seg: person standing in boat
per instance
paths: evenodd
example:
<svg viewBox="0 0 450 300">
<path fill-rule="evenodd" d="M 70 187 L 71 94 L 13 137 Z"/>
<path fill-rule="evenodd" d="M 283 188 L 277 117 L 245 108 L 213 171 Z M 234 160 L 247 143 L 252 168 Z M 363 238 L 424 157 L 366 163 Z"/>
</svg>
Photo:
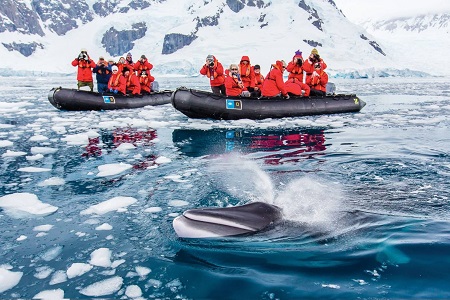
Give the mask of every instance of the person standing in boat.
<svg viewBox="0 0 450 300">
<path fill-rule="evenodd" d="M 97 90 L 100 94 L 101 93 L 108 91 L 108 83 L 110 78 L 112 74 L 112 72 L 111 68 L 104 58 L 104 57 L 100 56 L 98 61 L 92 72 L 96 74 Z"/>
<path fill-rule="evenodd" d="M 304 60 L 303 68 L 306 73 L 306 79 L 305 81 L 306 83 L 311 79 L 309 78 L 315 70 L 314 64 L 319 63 L 321 64 L 321 69 L 324 70 L 327 68 L 327 64 L 324 61 L 320 56 L 317 49 L 313 48 L 307 60 L 305 62 Z"/>
<path fill-rule="evenodd" d="M 141 87 L 139 79 L 134 72 L 127 67 L 125 66 L 123 69 L 123 76 L 125 77 L 126 81 L 126 92 L 127 94 L 138 95 L 141 93 Z"/>
<path fill-rule="evenodd" d="M 84 86 L 88 86 L 92 93 L 93 89 L 93 81 L 92 70 L 96 65 L 94 61 L 90 59 L 86 49 L 83 48 L 77 58 L 72 61 L 72 65 L 77 68 L 77 82 L 78 90 Z"/>
<path fill-rule="evenodd" d="M 217 60 L 215 56 L 211 55 L 207 55 L 206 62 L 201 69 L 200 74 L 207 76 L 210 80 L 211 91 L 215 94 L 222 95 L 226 96 L 226 90 L 224 82 L 225 82 L 224 74 L 224 70 L 222 64 Z"/>
<path fill-rule="evenodd" d="M 109 80 L 108 85 L 109 92 L 117 94 L 117 93 L 126 94 L 126 83 L 127 83 L 125 78 L 119 70 L 118 66 L 114 65 L 112 68 L 112 75 Z"/>
<path fill-rule="evenodd" d="M 140 59 L 134 64 L 134 70 L 138 76 L 139 75 L 140 75 L 143 70 L 145 70 L 148 76 L 149 74 L 150 76 L 150 72 L 153 68 L 153 65 L 150 63 L 145 55 L 141 55 Z"/>
<path fill-rule="evenodd" d="M 141 88 L 141 93 L 146 93 L 150 94 L 151 92 L 151 88 L 153 80 L 154 82 L 154 77 L 150 75 L 147 74 L 147 71 L 143 70 L 140 75 L 139 80 Z"/>
<path fill-rule="evenodd" d="M 246 97 L 250 96 L 250 92 L 246 90 L 243 82 L 239 73 L 239 69 L 238 65 L 234 64 L 231 64 L 228 70 L 225 71 L 226 76 L 225 77 L 225 81 L 226 95 L 229 96 L 242 96 Z"/>
<path fill-rule="evenodd" d="M 271 69 L 265 78 L 261 91 L 262 97 L 276 97 L 281 95 L 287 99 L 290 99 L 287 91 L 285 85 L 283 78 L 283 73 L 286 67 L 286 65 L 284 61 L 277 60 L 276 63 L 271 65 Z"/>
<path fill-rule="evenodd" d="M 260 97 L 261 95 L 261 89 L 264 81 L 264 77 L 260 72 L 260 65 L 256 64 L 254 67 L 255 79 L 255 85 L 253 95 L 256 97 Z"/>
<path fill-rule="evenodd" d="M 240 72 L 241 79 L 244 85 L 244 90 L 248 90 L 251 94 L 254 90 L 255 84 L 255 75 L 253 66 L 251 66 L 249 57 L 247 56 L 242 56 L 239 66 L 239 74 Z"/>
<path fill-rule="evenodd" d="M 325 96 L 326 94 L 326 85 L 328 82 L 328 75 L 322 68 L 322 64 L 318 62 L 314 65 L 314 69 L 315 69 L 311 76 L 309 77 L 307 83 L 310 87 L 311 88 L 310 93 L 311 96 Z"/>
</svg>

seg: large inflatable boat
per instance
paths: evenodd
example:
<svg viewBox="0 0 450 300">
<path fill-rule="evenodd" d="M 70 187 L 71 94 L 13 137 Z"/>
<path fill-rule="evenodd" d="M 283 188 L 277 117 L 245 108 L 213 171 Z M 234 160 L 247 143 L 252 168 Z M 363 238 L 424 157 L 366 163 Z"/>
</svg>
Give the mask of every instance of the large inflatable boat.
<svg viewBox="0 0 450 300">
<path fill-rule="evenodd" d="M 101 93 L 58 87 L 51 90 L 48 95 L 48 99 L 52 105 L 58 109 L 72 111 L 101 110 L 110 110 L 121 109 L 138 108 L 150 105 L 160 105 L 170 103 L 172 91 L 163 91 L 150 93 L 137 96 Z"/>
<path fill-rule="evenodd" d="M 180 87 L 172 94 L 171 101 L 174 108 L 191 118 L 209 118 L 221 120 L 254 119 L 293 117 L 312 115 L 341 113 L 358 112 L 367 104 L 355 95 L 349 95 L 337 94 L 322 96 L 298 97 L 290 97 L 290 99 L 286 99 L 279 97 L 268 98 L 234 97 L 227 97 L 214 94 L 210 92 Z"/>
</svg>

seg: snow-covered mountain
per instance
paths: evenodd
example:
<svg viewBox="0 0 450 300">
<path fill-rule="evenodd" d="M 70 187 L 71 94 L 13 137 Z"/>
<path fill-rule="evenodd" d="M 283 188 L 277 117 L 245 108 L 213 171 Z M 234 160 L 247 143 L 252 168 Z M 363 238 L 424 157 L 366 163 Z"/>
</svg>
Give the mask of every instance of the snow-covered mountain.
<svg viewBox="0 0 450 300">
<path fill-rule="evenodd" d="M 135 60 L 144 53 L 154 65 L 154 74 L 173 74 L 196 75 L 208 54 L 214 54 L 226 67 L 230 64 L 239 62 L 242 55 L 249 55 L 252 64 L 261 64 L 263 73 L 269 70 L 270 64 L 280 59 L 290 60 L 298 48 L 303 52 L 305 58 L 315 46 L 329 66 L 329 73 L 347 73 L 357 70 L 363 74 L 393 70 L 397 73 L 405 73 L 399 70 L 408 68 L 428 72 L 429 68 L 415 62 L 424 56 L 420 52 L 411 60 L 387 39 L 388 44 L 381 42 L 369 32 L 380 34 L 382 27 L 366 29 L 350 22 L 332 0 L 126 0 L 4 0 L 0 10 L 0 54 L 2 58 L 2 73 L 8 73 L 10 69 L 17 70 L 71 73 L 76 70 L 70 64 L 83 47 L 96 60 L 100 56 L 118 58 L 131 51 Z M 441 31 L 436 28 L 436 36 Z"/>
</svg>

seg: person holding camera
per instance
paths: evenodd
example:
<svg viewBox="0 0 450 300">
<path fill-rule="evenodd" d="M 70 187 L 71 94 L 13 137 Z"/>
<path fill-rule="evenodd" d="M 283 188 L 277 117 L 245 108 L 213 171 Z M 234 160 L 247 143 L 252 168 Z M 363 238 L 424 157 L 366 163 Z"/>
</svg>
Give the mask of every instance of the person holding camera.
<svg viewBox="0 0 450 300">
<path fill-rule="evenodd" d="M 152 81 L 153 83 L 155 78 L 151 75 L 147 74 L 147 71 L 143 70 L 140 75 L 139 78 L 139 80 L 141 88 L 141 93 L 144 94 L 144 93 L 149 94 L 151 93 Z"/>
<path fill-rule="evenodd" d="M 328 74 L 324 71 L 321 63 L 317 62 L 314 66 L 314 70 L 310 77 L 307 79 L 307 83 L 310 87 L 310 95 L 313 96 L 325 96 L 326 94 L 326 86 L 328 82 Z"/>
<path fill-rule="evenodd" d="M 288 92 L 294 95 L 302 96 L 309 96 L 310 92 L 310 87 L 303 82 L 304 77 L 303 75 L 304 71 L 303 67 L 304 63 L 301 50 L 297 50 L 294 55 L 292 61 L 287 65 L 286 70 L 289 72 L 288 79 L 285 83 L 287 88 Z"/>
<path fill-rule="evenodd" d="M 205 63 L 200 70 L 200 74 L 207 76 L 209 78 L 210 82 L 211 89 L 214 94 L 223 95 L 225 96 L 226 94 L 224 71 L 222 64 L 217 60 L 215 56 L 211 55 L 208 55 Z"/>
<path fill-rule="evenodd" d="M 234 64 L 231 64 L 228 70 L 225 71 L 226 77 L 225 76 L 225 81 L 226 95 L 229 96 L 243 96 L 247 97 L 250 96 L 250 92 L 246 90 L 240 74 L 238 65 Z"/>
<path fill-rule="evenodd" d="M 108 90 L 108 83 L 110 78 L 112 74 L 112 72 L 111 68 L 107 62 L 104 58 L 104 57 L 100 56 L 96 66 L 94 68 L 92 72 L 96 74 L 97 89 L 99 93 L 107 92 Z"/>
<path fill-rule="evenodd" d="M 306 73 L 306 82 L 310 81 L 310 77 L 315 70 L 314 64 L 319 63 L 321 64 L 321 69 L 324 70 L 327 68 L 327 64 L 324 61 L 320 56 L 317 49 L 313 48 L 308 58 L 304 63 L 303 68 Z"/>
<path fill-rule="evenodd" d="M 83 48 L 77 58 L 72 61 L 72 65 L 77 68 L 77 81 L 78 90 L 84 86 L 88 86 L 92 93 L 93 89 L 93 82 L 92 69 L 96 66 L 95 62 L 91 60 L 88 54 L 86 49 Z"/>
<path fill-rule="evenodd" d="M 153 65 L 150 63 L 145 55 L 141 55 L 140 59 L 134 64 L 134 70 L 136 73 L 136 75 L 140 75 L 144 69 L 146 71 L 147 75 L 150 75 L 150 71 L 153 69 Z"/>
</svg>

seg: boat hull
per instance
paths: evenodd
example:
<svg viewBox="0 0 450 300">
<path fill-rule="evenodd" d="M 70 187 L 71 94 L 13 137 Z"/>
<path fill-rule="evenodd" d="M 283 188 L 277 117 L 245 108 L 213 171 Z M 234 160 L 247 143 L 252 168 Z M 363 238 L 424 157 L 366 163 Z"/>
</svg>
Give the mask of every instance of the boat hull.
<svg viewBox="0 0 450 300">
<path fill-rule="evenodd" d="M 150 105 L 160 105 L 170 103 L 172 91 L 166 91 L 156 92 L 145 95 L 134 96 L 114 94 L 102 94 L 94 92 L 57 87 L 49 91 L 48 98 L 49 102 L 56 108 L 61 110 L 76 111 L 99 110 L 106 110 L 125 109 L 138 108 Z"/>
<path fill-rule="evenodd" d="M 208 118 L 222 120 L 253 119 L 279 118 L 326 114 L 358 112 L 367 104 L 355 95 L 335 95 L 304 97 L 293 97 L 286 99 L 280 97 L 270 98 L 226 97 L 209 92 L 183 88 L 179 88 L 172 93 L 171 101 L 174 108 L 191 118 Z"/>
</svg>

